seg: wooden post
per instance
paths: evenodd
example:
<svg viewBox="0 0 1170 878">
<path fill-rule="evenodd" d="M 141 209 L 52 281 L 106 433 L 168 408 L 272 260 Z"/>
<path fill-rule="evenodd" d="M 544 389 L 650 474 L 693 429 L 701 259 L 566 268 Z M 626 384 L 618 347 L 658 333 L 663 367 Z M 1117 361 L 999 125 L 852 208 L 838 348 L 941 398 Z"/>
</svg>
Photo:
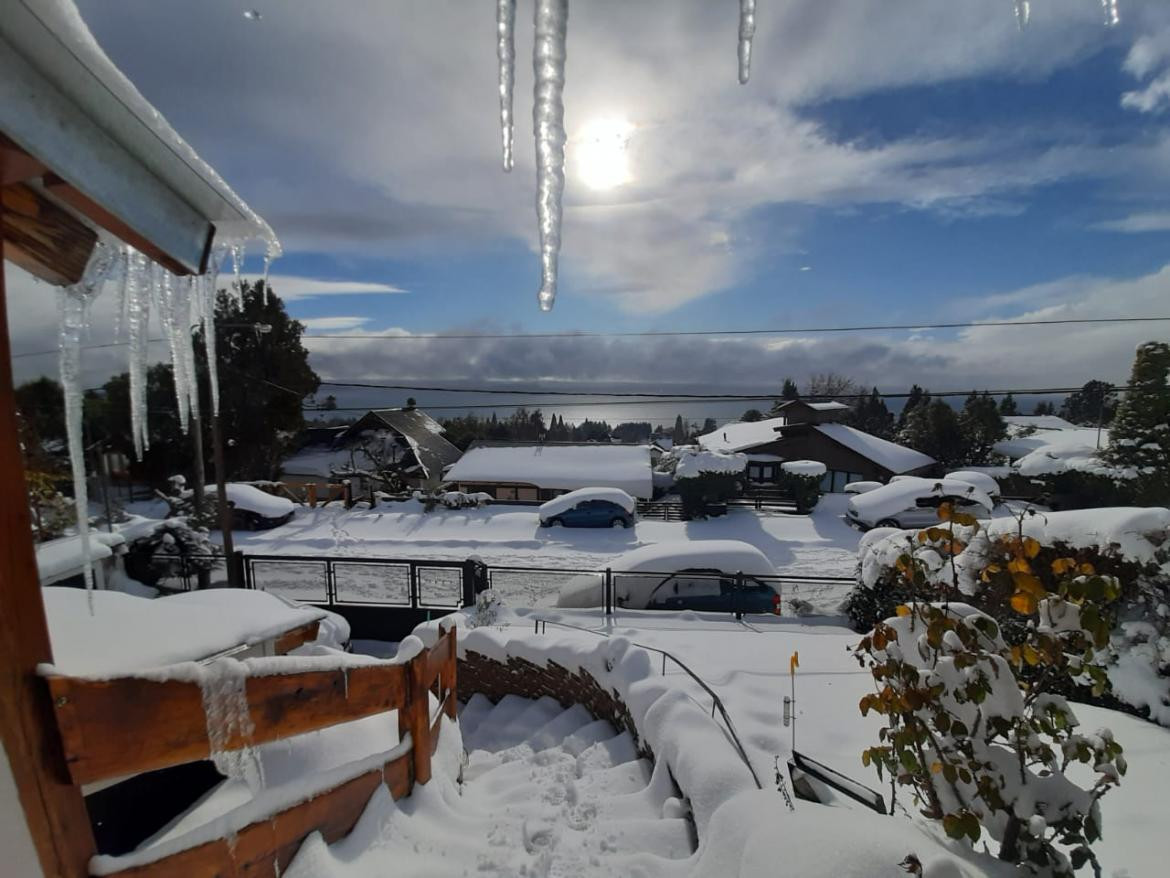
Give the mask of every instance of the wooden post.
<svg viewBox="0 0 1170 878">
<path fill-rule="evenodd" d="M 424 784 L 430 781 L 431 775 L 430 757 L 429 688 L 424 684 L 428 654 L 426 650 L 407 662 L 407 691 L 404 707 L 398 711 L 400 738 L 409 732 L 412 742 L 413 783 Z"/>
<path fill-rule="evenodd" d="M 347 510 L 351 509 L 353 505 L 353 499 L 352 484 L 350 480 L 346 479 L 342 484 L 342 495 L 344 508 Z"/>
<path fill-rule="evenodd" d="M 453 720 L 457 719 L 457 629 L 452 625 L 447 632 L 448 644 L 448 651 L 447 660 L 444 670 L 443 689 L 446 696 L 445 711 L 447 716 Z"/>
<path fill-rule="evenodd" d="M 0 482 L 7 487 L 10 501 L 0 505 L 0 735 L 14 779 L 27 824 L 45 875 L 54 878 L 79 878 L 88 874 L 87 861 L 97 851 L 81 791 L 71 783 L 65 764 L 47 685 L 35 674 L 38 663 L 53 661 L 31 535 L 31 528 L 17 427 L 5 299 L 4 266 L 0 261 Z M 5 219 L 0 207 L 0 225 Z"/>
<path fill-rule="evenodd" d="M 306 487 L 307 501 L 310 508 L 315 508 L 317 504 L 317 483 L 309 483 Z"/>
</svg>

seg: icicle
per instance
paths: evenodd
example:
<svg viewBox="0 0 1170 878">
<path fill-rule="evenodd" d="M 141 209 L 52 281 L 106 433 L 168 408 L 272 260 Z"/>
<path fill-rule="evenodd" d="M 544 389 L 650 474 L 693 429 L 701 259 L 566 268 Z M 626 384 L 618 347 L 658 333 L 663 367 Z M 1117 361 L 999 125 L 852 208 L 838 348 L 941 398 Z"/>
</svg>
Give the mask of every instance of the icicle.
<svg viewBox="0 0 1170 878">
<path fill-rule="evenodd" d="M 514 36 L 514 27 L 516 0 L 497 0 L 497 51 L 499 70 L 500 119 L 503 153 L 503 167 L 505 171 L 511 171 L 513 167 L 513 94 L 515 59 Z"/>
<path fill-rule="evenodd" d="M 1101 0 L 1105 25 L 1109 27 L 1117 26 L 1120 22 L 1119 0 Z"/>
<path fill-rule="evenodd" d="M 752 42 L 755 30 L 755 0 L 740 0 L 739 34 L 738 49 L 738 79 L 741 84 L 745 84 L 749 81 L 752 49 Z"/>
<path fill-rule="evenodd" d="M 264 788 L 263 770 L 256 747 L 248 746 L 228 750 L 233 738 L 249 740 L 255 730 L 250 714 L 246 692 L 247 673 L 245 665 L 233 659 L 221 659 L 204 669 L 201 688 L 210 755 L 218 771 L 226 777 L 245 782 L 253 793 Z"/>
<path fill-rule="evenodd" d="M 145 256 L 127 245 L 123 253 L 124 270 L 122 295 L 126 302 L 128 342 L 128 362 L 132 437 L 137 458 L 141 461 L 144 451 L 149 448 L 149 437 L 147 425 L 147 373 L 150 303 L 150 286 L 148 282 L 149 262 Z"/>
<path fill-rule="evenodd" d="M 536 147 L 537 173 L 537 208 L 542 268 L 542 283 L 538 298 L 540 308 L 546 312 L 552 309 L 556 295 L 564 181 L 564 151 L 565 143 L 563 95 L 568 7 L 568 0 L 536 0 L 534 54 L 535 90 L 533 111 Z"/>
<path fill-rule="evenodd" d="M 220 263 L 220 255 L 213 252 L 208 264 L 207 271 L 197 279 L 198 292 L 197 299 L 198 315 L 203 332 L 209 380 L 212 414 L 217 416 L 219 408 L 219 395 L 217 369 L 216 334 L 214 322 L 217 298 L 217 280 Z"/>
<path fill-rule="evenodd" d="M 1015 0 L 1015 11 L 1018 27 L 1022 31 L 1030 24 L 1030 4 L 1029 0 Z"/>
<path fill-rule="evenodd" d="M 101 290 L 118 254 L 110 247 L 99 241 L 93 252 L 79 282 L 67 288 L 58 288 L 59 319 L 59 370 L 64 399 L 67 442 L 73 483 L 78 533 L 81 544 L 84 577 L 91 615 L 93 611 L 93 577 L 88 520 L 88 501 L 83 434 L 83 389 L 81 385 L 81 337 L 88 331 L 90 306 Z"/>
<path fill-rule="evenodd" d="M 156 277 L 160 319 L 164 333 L 169 343 L 180 425 L 184 433 L 188 431 L 191 412 L 198 416 L 198 399 L 192 334 L 191 301 L 192 280 L 181 280 L 159 267 L 155 273 Z"/>
<path fill-rule="evenodd" d="M 231 243 L 228 250 L 232 261 L 232 266 L 234 278 L 234 285 L 236 293 L 237 301 L 242 310 L 244 306 L 244 290 L 241 271 L 245 253 L 245 249 L 243 243 Z"/>
<path fill-rule="evenodd" d="M 272 261 L 279 255 L 279 244 L 274 240 L 268 242 L 265 251 L 263 266 L 263 304 L 267 305 L 269 301 L 269 274 Z"/>
</svg>

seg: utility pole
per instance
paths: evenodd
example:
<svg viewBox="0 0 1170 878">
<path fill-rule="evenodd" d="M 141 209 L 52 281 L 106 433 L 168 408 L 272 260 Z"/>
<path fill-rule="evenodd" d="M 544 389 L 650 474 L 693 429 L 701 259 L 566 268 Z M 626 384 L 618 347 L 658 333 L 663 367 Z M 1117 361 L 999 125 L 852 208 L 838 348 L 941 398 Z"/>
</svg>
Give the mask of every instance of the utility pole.
<svg viewBox="0 0 1170 878">
<path fill-rule="evenodd" d="M 194 485 L 193 504 L 196 518 L 203 526 L 206 503 L 205 489 L 206 483 L 204 461 L 204 455 L 201 418 L 196 405 L 192 406 L 190 424 L 194 456 L 194 463 L 193 467 Z M 198 589 L 202 590 L 210 587 L 210 569 L 200 569 L 197 574 Z M 192 378 L 197 382 L 197 374 Z"/>
<path fill-rule="evenodd" d="M 221 423 L 221 414 L 215 413 L 212 418 L 213 449 L 218 498 L 218 512 L 224 552 L 227 562 L 228 584 L 233 587 L 240 587 L 234 559 L 234 544 L 231 525 L 231 510 L 228 504 L 226 493 L 226 480 Z"/>
</svg>

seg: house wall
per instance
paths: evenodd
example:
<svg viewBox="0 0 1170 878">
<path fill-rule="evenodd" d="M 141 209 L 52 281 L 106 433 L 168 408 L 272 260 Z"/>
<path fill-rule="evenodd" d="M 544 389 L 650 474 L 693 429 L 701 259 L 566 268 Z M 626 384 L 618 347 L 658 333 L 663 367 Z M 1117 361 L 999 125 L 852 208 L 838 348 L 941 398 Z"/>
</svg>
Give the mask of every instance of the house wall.
<svg viewBox="0 0 1170 878">
<path fill-rule="evenodd" d="M 815 430 L 794 431 L 781 439 L 753 448 L 751 452 L 775 454 L 789 460 L 813 460 L 825 464 L 829 471 L 826 477 L 826 490 L 841 490 L 848 480 L 864 480 L 887 481 L 893 473 L 861 455 L 835 442 Z"/>
<path fill-rule="evenodd" d="M 496 483 L 458 483 L 458 490 L 467 493 L 487 493 L 497 500 L 503 502 L 544 502 L 568 491 L 563 490 L 540 488 L 532 484 L 500 482 Z"/>
</svg>

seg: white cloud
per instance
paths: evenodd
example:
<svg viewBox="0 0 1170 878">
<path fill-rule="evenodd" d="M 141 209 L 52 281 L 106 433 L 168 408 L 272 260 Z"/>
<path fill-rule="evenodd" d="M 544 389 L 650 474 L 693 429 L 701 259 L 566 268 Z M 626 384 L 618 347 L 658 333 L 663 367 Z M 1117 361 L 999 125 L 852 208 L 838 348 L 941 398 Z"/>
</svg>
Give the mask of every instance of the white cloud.
<svg viewBox="0 0 1170 878">
<path fill-rule="evenodd" d="M 1101 230 L 1129 233 L 1159 232 L 1170 231 L 1170 212 L 1146 212 L 1134 214 L 1120 219 L 1105 221 L 1096 224 L 1092 227 Z"/>
<path fill-rule="evenodd" d="M 371 295 L 404 294 L 409 291 L 390 284 L 344 280 L 336 281 L 298 276 L 272 274 L 269 279 L 272 289 L 283 300 L 287 302 L 324 296 L 345 295 Z"/>
<path fill-rule="evenodd" d="M 312 332 L 321 331 L 334 331 L 358 329 L 371 320 L 367 317 L 349 316 L 334 316 L 330 317 L 298 318 L 308 331 Z"/>
</svg>

